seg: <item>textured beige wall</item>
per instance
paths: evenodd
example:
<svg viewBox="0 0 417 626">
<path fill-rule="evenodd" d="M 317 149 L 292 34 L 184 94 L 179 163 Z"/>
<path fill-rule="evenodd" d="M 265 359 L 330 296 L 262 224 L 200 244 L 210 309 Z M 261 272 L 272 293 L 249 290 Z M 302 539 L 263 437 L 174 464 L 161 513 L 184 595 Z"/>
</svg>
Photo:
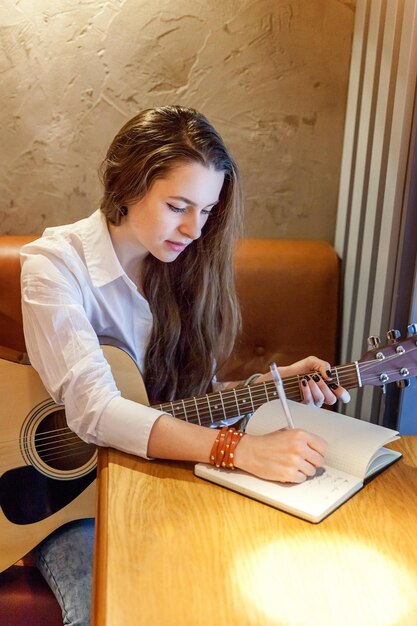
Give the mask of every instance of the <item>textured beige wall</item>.
<svg viewBox="0 0 417 626">
<path fill-rule="evenodd" d="M 130 117 L 144 107 L 173 103 L 191 105 L 203 111 L 221 132 L 242 168 L 247 206 L 247 235 L 256 237 L 321 238 L 333 242 L 355 0 L 100 0 L 2 0 L 0 7 L 0 233 L 40 233 L 46 225 L 69 222 L 87 214 L 96 207 L 101 193 L 96 171 L 113 134 Z"/>
</svg>

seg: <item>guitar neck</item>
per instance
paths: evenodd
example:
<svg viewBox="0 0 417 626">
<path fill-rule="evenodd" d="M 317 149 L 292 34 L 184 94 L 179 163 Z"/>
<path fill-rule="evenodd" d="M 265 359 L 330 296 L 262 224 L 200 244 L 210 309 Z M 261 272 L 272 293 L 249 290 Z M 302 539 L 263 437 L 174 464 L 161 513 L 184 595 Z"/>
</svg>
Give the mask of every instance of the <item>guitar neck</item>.
<svg viewBox="0 0 417 626">
<path fill-rule="evenodd" d="M 231 419 L 251 413 L 258 409 L 261 405 L 278 397 L 274 381 L 270 381 L 240 388 L 233 388 L 220 392 L 212 393 L 199 397 L 195 397 L 154 405 L 153 408 L 163 411 L 183 420 L 205 426 L 210 426 L 220 421 Z M 346 388 L 353 388 L 360 384 L 358 367 L 356 363 L 334 367 L 331 371 L 334 381 Z M 287 398 L 296 401 L 301 401 L 302 396 L 300 387 L 302 376 L 294 376 L 282 379 Z"/>
</svg>

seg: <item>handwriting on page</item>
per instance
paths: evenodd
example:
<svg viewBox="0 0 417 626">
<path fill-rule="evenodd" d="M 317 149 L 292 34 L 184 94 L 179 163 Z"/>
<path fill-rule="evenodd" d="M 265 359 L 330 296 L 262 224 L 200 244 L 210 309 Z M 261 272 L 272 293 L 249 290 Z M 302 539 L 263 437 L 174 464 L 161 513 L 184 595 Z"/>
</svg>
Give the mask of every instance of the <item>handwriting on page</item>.
<svg viewBox="0 0 417 626">
<path fill-rule="evenodd" d="M 279 484 L 289 491 L 294 491 L 294 497 L 298 499 L 302 497 L 303 501 L 313 499 L 323 503 L 337 499 L 337 497 L 347 491 L 352 482 L 347 475 L 332 468 L 319 468 L 315 476 L 308 478 L 305 482 L 298 484 Z"/>
<path fill-rule="evenodd" d="M 310 478 L 305 482 L 307 491 L 310 488 L 323 490 L 332 500 L 334 495 L 340 492 L 344 492 L 349 482 L 347 479 L 339 475 L 333 473 L 332 470 L 326 470 L 323 468 L 319 468 L 315 476 Z"/>
</svg>

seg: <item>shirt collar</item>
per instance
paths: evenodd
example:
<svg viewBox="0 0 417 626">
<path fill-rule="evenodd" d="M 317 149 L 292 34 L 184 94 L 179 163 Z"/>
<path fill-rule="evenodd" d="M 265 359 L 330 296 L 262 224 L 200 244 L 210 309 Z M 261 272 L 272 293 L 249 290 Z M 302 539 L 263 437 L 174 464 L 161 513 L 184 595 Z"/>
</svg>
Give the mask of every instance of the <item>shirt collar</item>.
<svg viewBox="0 0 417 626">
<path fill-rule="evenodd" d="M 89 217 L 84 220 L 79 233 L 80 238 L 83 248 L 86 264 L 93 284 L 97 287 L 101 287 L 125 275 L 125 273 L 115 252 L 111 239 L 105 215 L 98 209 Z"/>
</svg>

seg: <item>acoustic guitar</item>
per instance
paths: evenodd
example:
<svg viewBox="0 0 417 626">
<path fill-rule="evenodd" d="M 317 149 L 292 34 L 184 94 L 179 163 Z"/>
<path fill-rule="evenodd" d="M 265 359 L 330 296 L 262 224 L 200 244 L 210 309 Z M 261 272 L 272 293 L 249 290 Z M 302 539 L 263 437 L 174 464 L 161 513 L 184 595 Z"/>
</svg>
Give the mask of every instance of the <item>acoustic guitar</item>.
<svg viewBox="0 0 417 626">
<path fill-rule="evenodd" d="M 31 366 L 0 359 L 0 561 L 1 572 L 26 554 L 55 529 L 70 521 L 95 516 L 95 486 L 97 451 L 96 447 L 81 440 L 67 427 L 64 407 L 54 403 L 44 388 L 38 375 Z M 263 404 L 278 397 L 274 382 L 269 382 L 166 403 L 154 407 L 180 419 L 210 427 L 217 427 L 237 420 L 253 412 Z M 368 351 L 359 361 L 332 368 L 332 376 L 347 389 L 365 385 L 383 385 L 397 380 L 404 386 L 408 378 L 417 374 L 417 336 L 411 336 L 402 341 L 393 340 L 389 345 Z M 103 346 L 103 352 L 110 365 L 117 385 L 124 397 L 143 404 L 148 404 L 147 394 L 137 366 L 125 352 L 113 346 Z M 294 376 L 282 380 L 288 398 L 297 401 L 301 400 L 300 377 Z"/>
</svg>

